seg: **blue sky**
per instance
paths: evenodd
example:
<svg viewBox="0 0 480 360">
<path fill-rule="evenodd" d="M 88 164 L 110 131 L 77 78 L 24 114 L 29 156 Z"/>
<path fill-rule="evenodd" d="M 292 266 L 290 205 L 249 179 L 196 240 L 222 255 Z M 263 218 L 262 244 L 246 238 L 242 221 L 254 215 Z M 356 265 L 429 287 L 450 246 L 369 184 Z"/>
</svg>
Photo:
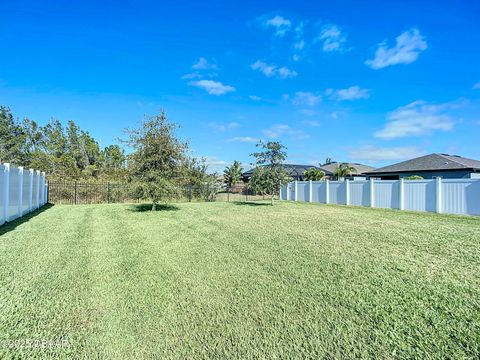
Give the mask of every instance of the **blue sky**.
<svg viewBox="0 0 480 360">
<path fill-rule="evenodd" d="M 480 159 L 480 24 L 480 1 L 244 1 L 235 3 L 223 1 L 36 1 L 2 0 L 0 4 L 0 42 L 2 46 L 0 61 L 0 104 L 9 105 L 17 117 L 27 116 L 43 124 L 53 117 L 66 121 L 72 118 L 99 140 L 102 146 L 114 143 L 124 127 L 135 126 L 144 114 L 153 114 L 164 108 L 171 119 L 181 124 L 180 136 L 189 139 L 195 156 L 206 156 L 213 170 L 219 170 L 236 159 L 249 164 L 256 140 L 279 140 L 288 147 L 289 163 L 317 164 L 329 156 L 335 160 L 360 162 L 378 166 L 432 152 L 445 152 Z"/>
</svg>

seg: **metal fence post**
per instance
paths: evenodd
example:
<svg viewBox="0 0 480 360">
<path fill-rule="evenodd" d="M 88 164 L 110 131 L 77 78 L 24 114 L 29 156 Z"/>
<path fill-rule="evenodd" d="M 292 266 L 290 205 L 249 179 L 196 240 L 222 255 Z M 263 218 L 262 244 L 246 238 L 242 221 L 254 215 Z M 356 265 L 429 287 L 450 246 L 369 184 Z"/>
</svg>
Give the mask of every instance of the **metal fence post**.
<svg viewBox="0 0 480 360">
<path fill-rule="evenodd" d="M 193 201 L 192 200 L 192 184 L 189 184 L 189 202 Z"/>
<path fill-rule="evenodd" d="M 107 182 L 107 203 L 110 203 L 110 182 Z"/>
<path fill-rule="evenodd" d="M 75 179 L 74 184 L 74 205 L 78 204 L 77 203 L 77 182 Z"/>
<path fill-rule="evenodd" d="M 2 188 L 3 194 L 3 216 L 5 221 L 9 221 L 9 194 L 10 168 L 10 164 L 8 163 L 4 163 L 3 185 L 3 190 Z"/>
</svg>

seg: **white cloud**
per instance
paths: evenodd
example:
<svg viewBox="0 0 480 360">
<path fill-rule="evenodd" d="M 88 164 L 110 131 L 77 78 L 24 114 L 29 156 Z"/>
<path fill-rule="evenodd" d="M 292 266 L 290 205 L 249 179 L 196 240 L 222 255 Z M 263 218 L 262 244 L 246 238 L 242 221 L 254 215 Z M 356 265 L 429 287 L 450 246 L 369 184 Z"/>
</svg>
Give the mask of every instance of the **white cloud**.
<svg viewBox="0 0 480 360">
<path fill-rule="evenodd" d="M 375 54 L 374 59 L 365 61 L 367 65 L 374 69 L 379 69 L 398 64 L 409 64 L 417 60 L 418 57 L 421 52 L 427 49 L 427 43 L 417 28 L 413 28 L 396 37 L 396 45 L 390 49 L 386 41 L 379 44 Z"/>
<path fill-rule="evenodd" d="M 272 18 L 268 19 L 263 24 L 267 27 L 272 27 L 276 30 L 275 31 L 276 36 L 282 37 L 291 29 L 292 23 L 291 21 L 281 16 L 277 15 Z"/>
<path fill-rule="evenodd" d="M 451 107 L 451 104 L 435 105 L 431 105 L 422 101 L 417 101 L 399 108 L 388 114 L 386 124 L 382 130 L 376 132 L 374 135 L 379 138 L 386 139 L 391 139 L 412 136 L 428 135 L 436 131 L 450 131 L 454 125 L 454 121 L 446 114 L 441 112 L 447 107 Z"/>
<path fill-rule="evenodd" d="M 289 136 L 295 139 L 304 139 L 309 137 L 309 135 L 305 133 L 305 132 L 301 130 L 297 130 L 293 129 L 288 125 L 283 124 L 279 124 L 266 129 L 263 131 L 266 137 L 271 138 L 278 138 L 285 135 Z"/>
<path fill-rule="evenodd" d="M 336 99 L 340 101 L 347 100 L 351 100 L 364 99 L 369 98 L 370 94 L 368 89 L 363 89 L 358 86 L 352 86 L 348 88 L 336 90 L 330 89 L 327 90 L 327 94 L 329 94 L 331 98 L 332 98 Z"/>
<path fill-rule="evenodd" d="M 305 46 L 305 41 L 302 39 L 300 40 L 294 44 L 294 49 L 298 50 L 302 50 Z"/>
<path fill-rule="evenodd" d="M 211 122 L 206 125 L 214 130 L 222 132 L 240 127 L 240 124 L 236 122 L 222 123 L 215 122 Z"/>
<path fill-rule="evenodd" d="M 474 83 L 473 89 L 478 90 L 480 90 L 480 81 L 478 82 L 475 84 Z"/>
<path fill-rule="evenodd" d="M 181 79 L 187 80 L 192 79 L 198 78 L 202 78 L 202 76 L 199 72 L 195 71 L 196 72 L 189 73 L 182 76 Z"/>
<path fill-rule="evenodd" d="M 229 163 L 225 161 L 218 158 L 214 156 L 206 156 L 205 158 L 205 162 L 208 167 L 208 170 L 210 173 L 215 172 L 221 172 L 228 164 Z"/>
<path fill-rule="evenodd" d="M 405 160 L 417 157 L 423 154 L 423 152 L 417 148 L 409 146 L 401 147 L 397 147 L 387 148 L 371 146 L 364 146 L 359 148 L 350 150 L 349 157 L 353 160 L 369 162 L 394 161 Z"/>
<path fill-rule="evenodd" d="M 308 126 L 312 127 L 316 127 L 320 126 L 320 123 L 318 121 L 312 120 L 306 120 L 302 121 L 302 123 Z"/>
<path fill-rule="evenodd" d="M 200 81 L 195 81 L 189 82 L 189 85 L 204 89 L 206 91 L 210 94 L 213 95 L 221 95 L 226 94 L 226 93 L 235 91 L 234 87 L 229 85 L 225 85 L 218 81 L 208 80 L 198 80 Z"/>
<path fill-rule="evenodd" d="M 321 95 L 313 94 L 315 93 L 308 92 L 298 91 L 300 92 L 296 92 L 294 97 L 292 101 L 294 105 L 304 105 L 313 107 L 314 106 L 321 102 Z"/>
<path fill-rule="evenodd" d="M 316 115 L 317 112 L 311 109 L 300 109 L 299 112 L 305 115 L 310 116 Z"/>
<path fill-rule="evenodd" d="M 343 46 L 346 41 L 346 37 L 339 28 L 338 26 L 331 24 L 324 26 L 321 31 L 319 35 L 315 41 L 322 42 L 322 48 L 324 52 L 328 52 L 339 51 L 343 50 Z"/>
<path fill-rule="evenodd" d="M 210 63 L 206 58 L 202 57 L 200 57 L 197 63 L 195 63 L 192 67 L 193 69 L 200 70 L 216 69 L 216 64 Z"/>
<path fill-rule="evenodd" d="M 298 75 L 296 71 L 289 69 L 286 67 L 279 67 L 272 64 L 268 64 L 261 60 L 258 60 L 250 66 L 253 70 L 257 70 L 261 72 L 268 77 L 275 77 L 283 79 L 294 77 Z"/>
<path fill-rule="evenodd" d="M 262 98 L 258 96 L 254 95 L 250 95 L 249 98 L 254 101 L 258 101 L 262 100 Z"/>
<path fill-rule="evenodd" d="M 234 137 L 227 140 L 229 142 L 237 142 L 252 143 L 256 143 L 260 141 L 260 140 L 261 139 L 252 137 L 245 136 L 243 137 Z"/>
</svg>

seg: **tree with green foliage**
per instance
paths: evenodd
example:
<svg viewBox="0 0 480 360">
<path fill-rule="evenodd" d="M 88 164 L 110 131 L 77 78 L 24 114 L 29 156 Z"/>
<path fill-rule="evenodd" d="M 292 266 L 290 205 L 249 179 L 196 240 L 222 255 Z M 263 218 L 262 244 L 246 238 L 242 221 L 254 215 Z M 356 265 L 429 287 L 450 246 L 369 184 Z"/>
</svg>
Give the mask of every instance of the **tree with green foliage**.
<svg viewBox="0 0 480 360">
<path fill-rule="evenodd" d="M 271 197 L 271 205 L 274 205 L 274 197 L 282 185 L 288 182 L 290 179 L 283 165 L 286 158 L 286 147 L 279 142 L 271 141 L 265 143 L 261 140 L 256 146 L 262 150 L 251 154 L 256 160 L 256 166 L 249 183 L 249 187 L 261 194 L 270 195 Z"/>
<path fill-rule="evenodd" d="M 336 166 L 338 167 L 335 170 L 334 175 L 336 176 L 337 180 L 341 180 L 345 178 L 346 176 L 350 176 L 351 175 L 357 171 L 356 168 L 347 163 L 342 163 Z"/>
<path fill-rule="evenodd" d="M 304 172 L 304 176 L 305 180 L 310 181 L 319 181 L 323 179 L 325 175 L 325 172 L 317 168 L 311 167 Z"/>
<path fill-rule="evenodd" d="M 0 105 L 0 162 L 7 162 L 16 165 L 24 165 L 27 157 L 26 150 L 26 141 L 27 135 L 19 122 L 15 120 L 9 108 Z"/>
<path fill-rule="evenodd" d="M 404 178 L 404 180 L 423 180 L 424 178 L 422 176 L 418 175 L 411 175 L 409 176 Z"/>
<path fill-rule="evenodd" d="M 188 147 L 187 143 L 177 138 L 176 132 L 179 125 L 168 120 L 163 110 L 159 115 L 146 117 L 139 127 L 135 129 L 127 129 L 126 132 L 128 139 L 123 141 L 134 150 L 129 156 L 129 171 L 133 182 L 137 191 L 137 195 L 151 200 L 152 204 L 152 210 L 156 210 L 156 207 L 159 202 L 166 202 L 179 196 L 180 190 L 178 185 L 184 169 L 183 165 L 185 160 Z"/>
<path fill-rule="evenodd" d="M 235 184 L 236 184 L 241 181 L 242 177 L 242 173 L 243 169 L 240 162 L 236 160 L 232 163 L 232 165 L 231 166 L 227 166 L 224 171 L 224 181 L 227 185 L 230 190 Z"/>
</svg>

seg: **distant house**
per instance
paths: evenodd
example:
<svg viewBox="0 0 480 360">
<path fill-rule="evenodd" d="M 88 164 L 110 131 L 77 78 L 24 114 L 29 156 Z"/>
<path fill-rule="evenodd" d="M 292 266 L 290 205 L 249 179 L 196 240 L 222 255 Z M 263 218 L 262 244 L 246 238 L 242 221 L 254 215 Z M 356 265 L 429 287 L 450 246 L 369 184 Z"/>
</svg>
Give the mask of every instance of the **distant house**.
<svg viewBox="0 0 480 360">
<path fill-rule="evenodd" d="M 369 166 L 357 163 L 344 163 L 356 169 L 353 173 L 345 179 L 354 179 L 359 177 L 364 179 L 366 176 L 365 174 L 366 172 L 374 170 L 374 168 Z M 326 179 L 335 180 L 335 172 L 338 166 L 343 163 L 337 162 L 331 162 L 327 164 L 320 165 L 319 169 L 325 172 Z"/>
<path fill-rule="evenodd" d="M 284 168 L 289 175 L 293 180 L 302 181 L 304 180 L 304 173 L 307 169 L 314 168 L 318 168 L 317 166 L 309 165 L 283 164 Z M 256 168 L 253 168 L 247 171 L 246 171 L 242 174 L 242 178 L 245 183 L 248 182 L 253 173 L 255 169 Z"/>
<path fill-rule="evenodd" d="M 336 162 L 332 162 L 327 164 L 319 166 L 309 165 L 283 164 L 283 166 L 291 178 L 298 181 L 304 181 L 305 179 L 304 175 L 305 171 L 311 168 L 321 169 L 325 174 L 325 179 L 335 179 L 335 169 L 342 163 Z M 357 171 L 350 176 L 346 179 L 352 179 L 358 177 L 365 177 L 364 172 L 369 171 L 375 169 L 372 167 L 356 163 L 348 163 L 348 165 L 353 166 Z M 248 182 L 253 173 L 256 168 L 252 168 L 242 174 L 243 181 Z"/>
<path fill-rule="evenodd" d="M 454 155 L 434 153 L 432 154 L 423 156 L 395 164 L 387 166 L 366 172 L 367 178 L 376 178 L 384 180 L 394 180 L 416 175 L 420 176 L 426 179 L 430 179 L 440 177 L 447 179 L 452 178 L 468 178 L 480 176 L 480 161 L 466 158 Z"/>
</svg>

